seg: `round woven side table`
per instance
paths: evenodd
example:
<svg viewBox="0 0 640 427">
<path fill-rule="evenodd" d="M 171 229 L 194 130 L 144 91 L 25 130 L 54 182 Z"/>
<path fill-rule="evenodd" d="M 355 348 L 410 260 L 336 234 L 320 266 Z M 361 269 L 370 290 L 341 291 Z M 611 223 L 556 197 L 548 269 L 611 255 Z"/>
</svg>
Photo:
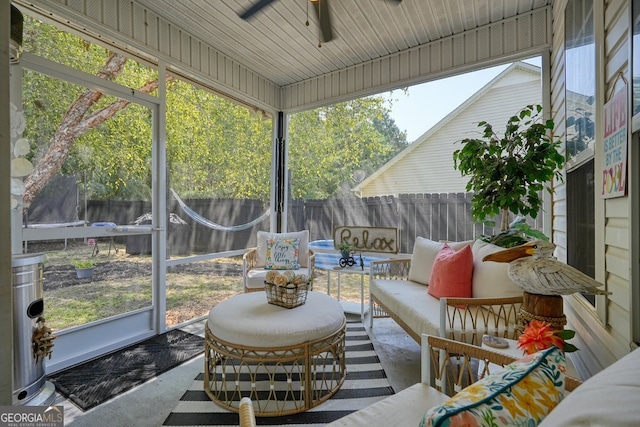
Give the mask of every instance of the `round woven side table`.
<svg viewBox="0 0 640 427">
<path fill-rule="evenodd" d="M 205 364 L 204 391 L 219 406 L 237 412 L 242 397 L 251 397 L 256 417 L 280 416 L 302 412 L 314 407 L 330 398 L 343 384 L 346 372 L 344 354 L 345 346 L 346 320 L 340 303 L 326 294 L 318 292 L 309 292 L 305 304 L 291 309 L 269 304 L 263 291 L 238 295 L 220 303 L 211 309 L 205 329 Z"/>
</svg>

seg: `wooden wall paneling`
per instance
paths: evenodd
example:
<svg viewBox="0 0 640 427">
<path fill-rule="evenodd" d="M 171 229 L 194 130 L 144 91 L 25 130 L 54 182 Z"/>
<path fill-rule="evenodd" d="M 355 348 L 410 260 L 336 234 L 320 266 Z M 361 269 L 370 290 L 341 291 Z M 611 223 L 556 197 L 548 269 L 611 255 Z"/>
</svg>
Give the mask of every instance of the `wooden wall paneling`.
<svg viewBox="0 0 640 427">
<path fill-rule="evenodd" d="M 100 2 L 103 6 L 102 11 L 103 9 L 103 19 L 102 23 L 114 30 L 119 30 L 118 25 L 118 0 L 103 0 Z"/>
<path fill-rule="evenodd" d="M 158 24 L 159 18 L 153 13 L 146 10 L 145 23 L 144 27 L 146 32 L 145 39 L 145 43 L 153 49 L 156 50 L 160 50 L 160 47 L 158 34 L 159 28 Z"/>
<path fill-rule="evenodd" d="M 158 27 L 159 32 L 158 36 L 159 40 L 158 46 L 161 53 L 169 57 L 171 56 L 171 46 L 170 31 L 170 27 L 168 23 L 163 20 L 158 20 Z"/>
<path fill-rule="evenodd" d="M 128 0 L 118 0 L 118 31 L 128 37 L 133 38 L 133 24 L 132 20 L 133 18 L 132 7 L 132 3 Z"/>
<path fill-rule="evenodd" d="M 133 25 L 132 26 L 132 37 L 139 42 L 144 44 L 148 44 L 146 38 L 146 32 L 147 28 L 146 21 L 146 10 L 138 5 L 134 3 L 132 10 L 133 17 L 132 18 Z"/>
<path fill-rule="evenodd" d="M 87 1 L 85 7 L 86 7 L 85 11 L 86 15 L 94 20 L 99 22 L 103 21 L 102 7 L 102 3 L 93 1 Z"/>
</svg>

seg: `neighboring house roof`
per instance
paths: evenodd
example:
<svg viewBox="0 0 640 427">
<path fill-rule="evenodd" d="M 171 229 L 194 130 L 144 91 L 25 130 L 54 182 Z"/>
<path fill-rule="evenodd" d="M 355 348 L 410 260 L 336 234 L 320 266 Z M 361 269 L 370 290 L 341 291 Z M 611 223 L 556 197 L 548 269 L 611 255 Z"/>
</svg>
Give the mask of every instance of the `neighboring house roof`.
<svg viewBox="0 0 640 427">
<path fill-rule="evenodd" d="M 500 126 L 506 125 L 506 120 L 519 109 L 527 105 L 541 103 L 541 89 L 539 89 L 540 67 L 516 61 L 422 135 L 401 152 L 352 189 L 354 193 L 362 195 L 363 197 L 415 193 L 452 192 L 464 192 L 467 179 L 462 185 L 460 173 L 453 168 L 453 160 L 449 152 L 453 151 L 453 143 L 465 138 L 468 133 L 478 131 L 477 123 L 482 120 L 486 120 L 495 126 L 498 132 Z M 442 185 L 442 190 L 433 190 L 433 185 L 424 185 L 425 191 L 414 191 L 415 185 L 408 185 L 407 182 L 433 179 L 425 175 L 426 169 L 411 164 L 412 154 L 416 154 L 416 150 L 424 150 L 428 144 L 441 144 L 447 146 L 445 156 L 449 155 L 451 175 L 446 177 L 451 181 L 459 181 L 450 185 Z M 472 108 L 480 108 L 483 101 L 496 108 L 498 116 L 505 117 L 504 122 L 493 122 L 484 116 L 485 111 L 472 112 Z M 441 164 L 443 159 L 432 159 Z M 525 78 L 527 74 L 532 75 L 530 79 Z M 423 157 L 428 154 L 422 153 Z M 510 96 L 515 93 L 519 95 Z"/>
</svg>

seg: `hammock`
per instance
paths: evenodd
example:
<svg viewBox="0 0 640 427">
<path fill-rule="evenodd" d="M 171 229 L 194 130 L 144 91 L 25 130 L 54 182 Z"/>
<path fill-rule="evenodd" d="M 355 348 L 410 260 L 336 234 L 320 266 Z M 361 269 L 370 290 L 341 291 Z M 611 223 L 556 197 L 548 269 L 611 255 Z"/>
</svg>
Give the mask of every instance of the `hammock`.
<svg viewBox="0 0 640 427">
<path fill-rule="evenodd" d="M 270 210 L 268 209 L 259 217 L 245 224 L 230 226 L 224 226 L 211 221 L 197 213 L 184 203 L 184 202 L 172 188 L 170 190 L 183 211 L 191 218 L 198 223 L 204 226 L 215 230 L 224 231 L 238 231 L 248 229 L 261 222 L 270 215 Z"/>
</svg>

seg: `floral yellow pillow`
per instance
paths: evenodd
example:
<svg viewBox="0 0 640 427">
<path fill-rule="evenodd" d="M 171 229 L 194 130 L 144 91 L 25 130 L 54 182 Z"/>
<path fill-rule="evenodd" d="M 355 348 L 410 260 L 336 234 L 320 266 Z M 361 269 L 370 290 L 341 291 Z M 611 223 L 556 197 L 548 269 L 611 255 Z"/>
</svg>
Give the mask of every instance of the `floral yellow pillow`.
<svg viewBox="0 0 640 427">
<path fill-rule="evenodd" d="M 462 390 L 442 405 L 430 409 L 425 415 L 420 424 L 421 427 L 486 426 L 504 426 L 508 425 L 535 426 L 564 398 L 565 367 L 565 355 L 556 346 L 524 357 Z"/>
<path fill-rule="evenodd" d="M 272 270 L 296 270 L 300 268 L 298 260 L 299 252 L 300 239 L 275 239 L 269 238 L 266 243 L 266 260 L 265 269 Z"/>
</svg>

